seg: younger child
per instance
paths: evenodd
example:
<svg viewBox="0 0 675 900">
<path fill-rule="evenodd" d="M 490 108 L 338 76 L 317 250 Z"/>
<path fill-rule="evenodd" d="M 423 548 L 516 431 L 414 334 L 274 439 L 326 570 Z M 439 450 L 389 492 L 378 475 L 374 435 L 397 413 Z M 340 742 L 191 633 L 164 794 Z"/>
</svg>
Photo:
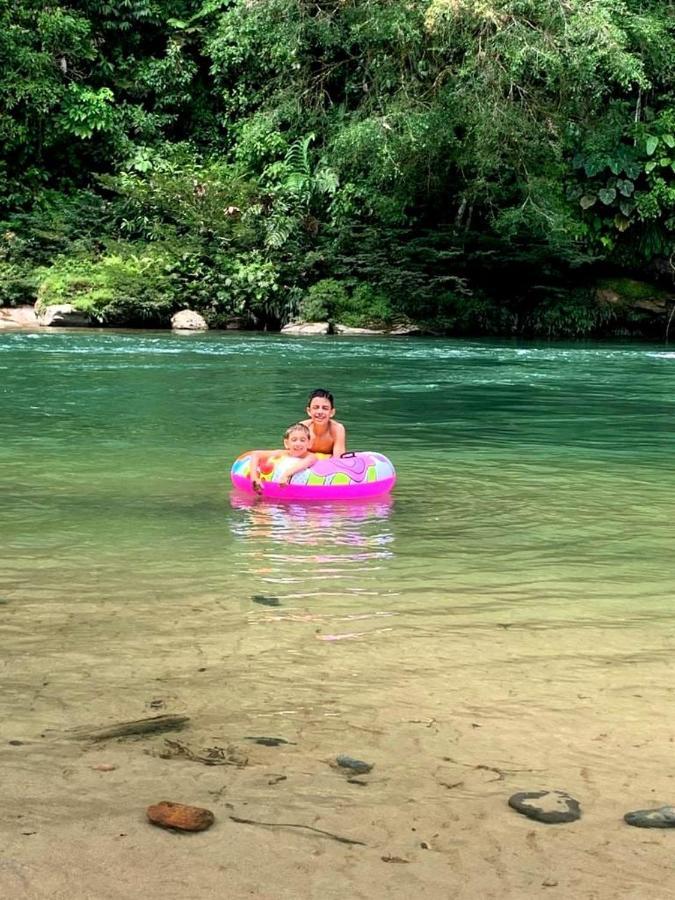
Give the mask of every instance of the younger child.
<svg viewBox="0 0 675 900">
<path fill-rule="evenodd" d="M 310 418 L 302 422 L 309 430 L 310 436 L 310 450 L 315 453 L 325 453 L 338 457 L 346 451 L 346 432 L 344 426 L 333 419 L 335 412 L 333 394 L 324 389 L 316 389 L 309 395 L 308 404 L 306 411 Z"/>
<path fill-rule="evenodd" d="M 261 462 L 274 455 L 280 455 L 281 459 L 275 462 L 276 467 L 282 468 L 283 474 L 277 483 L 288 484 L 294 474 L 313 465 L 317 460 L 316 455 L 309 450 L 311 437 L 309 428 L 304 423 L 297 423 L 286 429 L 283 439 L 284 450 L 260 451 L 252 453 L 250 461 L 250 476 L 253 489 L 257 494 L 261 492 L 259 467 Z"/>
</svg>

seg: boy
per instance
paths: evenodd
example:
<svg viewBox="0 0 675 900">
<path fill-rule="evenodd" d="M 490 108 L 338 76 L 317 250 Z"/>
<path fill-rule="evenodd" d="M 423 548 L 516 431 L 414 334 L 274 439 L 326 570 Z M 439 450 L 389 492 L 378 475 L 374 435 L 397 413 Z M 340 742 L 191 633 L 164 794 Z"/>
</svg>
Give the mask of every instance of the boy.
<svg viewBox="0 0 675 900">
<path fill-rule="evenodd" d="M 333 395 L 325 389 L 316 389 L 309 394 L 308 404 L 306 411 L 310 418 L 302 422 L 310 431 L 310 450 L 314 453 L 325 453 L 338 457 L 346 451 L 346 431 L 342 424 L 333 420 L 335 412 Z"/>
<path fill-rule="evenodd" d="M 283 471 L 283 475 L 278 480 L 278 484 L 288 484 L 294 474 L 313 465 L 317 460 L 317 456 L 309 451 L 310 441 L 310 430 L 304 423 L 297 423 L 286 429 L 283 439 L 284 451 L 277 450 L 269 451 L 257 451 L 251 455 L 250 464 L 250 475 L 252 487 L 255 492 L 261 493 L 259 465 L 261 461 L 267 462 L 267 457 L 279 454 L 282 458 L 274 463 L 275 469 Z"/>
</svg>

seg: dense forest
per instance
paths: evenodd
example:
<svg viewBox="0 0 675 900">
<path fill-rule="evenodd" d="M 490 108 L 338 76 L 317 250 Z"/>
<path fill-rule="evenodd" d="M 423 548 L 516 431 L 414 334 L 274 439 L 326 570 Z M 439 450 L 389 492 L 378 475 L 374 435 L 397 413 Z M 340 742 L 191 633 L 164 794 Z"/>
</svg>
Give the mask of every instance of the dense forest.
<svg viewBox="0 0 675 900">
<path fill-rule="evenodd" d="M 672 305 L 675 220 L 675 5 L 667 0 L 74 0 L 0 0 L 0 305 L 73 303 L 105 324 L 163 325 L 178 308 L 198 309 L 214 328 L 234 322 L 271 330 L 296 317 L 361 325 L 414 321 L 435 333 L 570 336 L 618 333 L 663 334 Z"/>
</svg>

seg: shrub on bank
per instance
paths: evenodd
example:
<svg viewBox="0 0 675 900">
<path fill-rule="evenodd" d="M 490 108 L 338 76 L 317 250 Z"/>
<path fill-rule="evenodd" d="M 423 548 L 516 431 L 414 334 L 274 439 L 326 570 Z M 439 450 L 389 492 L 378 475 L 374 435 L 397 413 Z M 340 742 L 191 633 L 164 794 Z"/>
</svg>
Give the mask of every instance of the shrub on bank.
<svg viewBox="0 0 675 900">
<path fill-rule="evenodd" d="M 38 278 L 33 268 L 24 264 L 9 263 L 0 259 L 0 306 L 15 307 L 25 305 L 33 305 L 36 299 Z"/>
<path fill-rule="evenodd" d="M 175 275 L 170 271 L 170 261 L 159 246 L 148 245 L 135 253 L 129 248 L 119 248 L 105 253 L 96 259 L 67 257 L 58 259 L 48 268 L 44 268 L 38 289 L 38 311 L 49 305 L 69 303 L 104 324 L 134 324 L 165 325 L 177 303 Z"/>
<path fill-rule="evenodd" d="M 396 317 L 396 313 L 389 299 L 384 292 L 364 282 L 358 282 L 354 284 L 346 283 L 333 279 L 323 279 L 310 286 L 300 303 L 299 310 L 299 317 L 306 321 L 328 321 L 354 327 L 363 327 L 389 325 Z"/>
<path fill-rule="evenodd" d="M 202 313 L 211 326 L 222 326 L 234 317 L 253 327 L 266 327 L 271 323 L 280 323 L 285 317 L 290 292 L 281 290 L 279 273 L 275 265 L 254 252 L 236 255 L 218 254 L 211 256 L 198 244 L 184 249 L 173 243 L 133 244 L 115 243 L 99 256 L 61 257 L 39 271 L 37 292 L 38 312 L 51 304 L 70 304 L 104 324 L 115 325 L 164 326 L 178 309 L 191 308 Z"/>
</svg>

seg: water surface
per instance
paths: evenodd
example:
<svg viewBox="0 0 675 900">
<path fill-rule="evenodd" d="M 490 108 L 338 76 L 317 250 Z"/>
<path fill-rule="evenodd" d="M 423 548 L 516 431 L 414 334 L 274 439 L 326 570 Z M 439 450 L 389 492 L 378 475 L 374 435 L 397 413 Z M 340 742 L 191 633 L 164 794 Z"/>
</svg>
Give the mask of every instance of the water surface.
<svg viewBox="0 0 675 900">
<path fill-rule="evenodd" d="M 673 711 L 671 663 L 675 633 L 673 542 L 673 432 L 675 352 L 654 344 L 554 344 L 397 338 L 303 338 L 259 335 L 41 331 L 2 335 L 0 621 L 3 649 L 0 711 L 6 735 L 28 740 L 77 725 L 136 718 L 158 709 L 190 714 L 197 743 L 239 741 L 250 733 L 284 734 L 305 771 L 338 751 L 369 753 L 390 776 L 377 801 L 432 798 L 444 783 L 477 803 L 525 786 L 520 772 L 537 772 L 537 782 L 575 787 L 606 803 L 608 785 L 587 775 L 593 764 L 611 786 L 628 767 L 644 796 L 665 773 L 673 748 L 665 722 Z M 376 449 L 392 457 L 400 480 L 391 498 L 349 506 L 251 504 L 231 496 L 229 463 L 246 448 L 278 446 L 285 427 L 303 416 L 306 394 L 317 386 L 331 388 L 352 449 Z M 315 809 L 320 790 L 297 788 L 293 803 Z M 505 773 L 506 784 L 486 776 L 491 767 Z M 457 765 L 463 777 L 440 770 Z"/>
</svg>

